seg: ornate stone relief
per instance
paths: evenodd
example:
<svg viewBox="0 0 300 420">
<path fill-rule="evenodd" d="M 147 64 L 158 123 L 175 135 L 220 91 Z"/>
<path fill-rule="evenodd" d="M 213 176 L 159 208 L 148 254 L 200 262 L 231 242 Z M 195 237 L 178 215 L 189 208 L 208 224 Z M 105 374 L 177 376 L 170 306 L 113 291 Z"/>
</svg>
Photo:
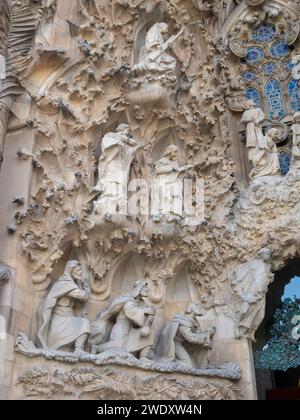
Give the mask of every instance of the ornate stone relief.
<svg viewBox="0 0 300 420">
<path fill-rule="evenodd" d="M 244 65 L 239 59 L 246 57 L 250 32 L 262 22 L 271 22 L 286 34 L 286 43 L 296 45 L 298 38 L 297 21 L 289 29 L 286 23 L 295 18 L 294 8 L 288 7 L 288 17 L 278 2 L 243 2 L 197 1 L 82 1 L 78 3 L 78 10 L 64 28 L 70 49 L 58 49 L 49 34 L 56 11 L 55 4 L 49 1 L 36 34 L 35 47 L 39 54 L 24 84 L 33 99 L 31 113 L 26 125 L 35 132 L 35 142 L 32 153 L 21 147 L 17 154 L 17 163 L 32 162 L 32 177 L 29 205 L 20 204 L 15 214 L 15 239 L 19 245 L 20 258 L 31 272 L 36 294 L 42 302 L 42 319 L 38 336 L 18 335 L 17 350 L 27 356 L 48 362 L 91 363 L 102 367 L 72 371 L 30 370 L 19 379 L 28 397 L 52 397 L 65 392 L 67 382 L 71 395 L 91 394 L 89 397 L 106 398 L 114 386 L 101 388 L 102 378 L 110 378 L 123 367 L 163 373 L 165 377 L 140 382 L 136 375 L 118 373 L 127 391 L 119 395 L 132 398 L 150 398 L 155 390 L 164 385 L 173 391 L 154 395 L 194 398 L 239 398 L 232 385 L 220 385 L 216 378 L 239 379 L 242 373 L 236 364 L 211 366 L 210 357 L 224 336 L 235 343 L 253 337 L 264 316 L 265 295 L 274 273 L 299 252 L 299 208 L 300 186 L 298 170 L 298 115 L 287 121 L 265 121 L 266 113 L 252 103 L 243 115 L 252 171 L 251 182 L 245 186 L 237 179 L 228 109 L 244 112 L 246 83 L 239 76 Z M 160 210 L 154 215 L 140 208 L 137 213 L 121 208 L 127 194 L 137 202 L 146 196 L 151 204 L 151 194 L 140 185 L 133 191 L 127 188 L 128 182 L 145 179 L 147 186 L 152 179 L 173 189 L 177 181 L 204 179 L 204 218 L 193 225 L 181 211 L 165 215 Z M 276 147 L 290 135 L 289 127 L 293 121 L 293 160 L 290 172 L 284 177 L 280 177 Z M 182 195 L 175 191 L 165 201 L 182 209 Z M 113 190 L 121 187 L 118 214 L 110 210 L 116 198 Z M 183 380 L 170 378 L 173 373 L 189 375 L 186 386 Z M 230 30 L 223 33 L 221 28 L 225 21 Z M 237 132 L 241 117 L 239 113 L 234 128 Z M 192 202 L 194 207 L 196 194 L 193 183 Z M 198 306 L 204 314 L 199 321 Z M 194 376 L 210 377 L 208 382 Z M 43 383 L 53 384 L 46 390 Z M 228 332 L 224 324 L 233 326 Z M 268 248 L 268 260 L 263 254 Z"/>
<path fill-rule="evenodd" d="M 30 0 L 26 0 L 21 2 L 9 0 L 2 0 L 0 3 L 1 19 L 0 28 L 0 63 L 1 67 L 0 72 L 1 73 L 0 80 L 0 160 L 2 161 L 4 148 L 6 131 L 7 131 L 10 114 L 13 109 L 14 99 L 24 92 L 21 80 L 28 69 L 28 67 L 32 61 L 32 57 L 31 50 L 40 15 L 36 3 Z M 18 53 L 15 52 L 17 47 Z"/>
<path fill-rule="evenodd" d="M 90 289 L 88 284 L 83 282 L 80 264 L 76 261 L 68 261 L 64 274 L 52 287 L 41 306 L 39 320 L 38 341 L 42 347 L 36 347 L 24 333 L 20 333 L 16 342 L 16 347 L 18 351 L 31 357 L 43 356 L 46 358 L 68 362 L 83 361 L 89 361 L 99 364 L 115 363 L 127 366 L 134 366 L 155 371 L 172 372 L 184 372 L 196 375 L 218 376 L 232 378 L 239 378 L 240 374 L 239 366 L 235 363 L 228 363 L 218 367 L 212 365 L 208 357 L 208 352 L 212 347 L 212 338 L 215 332 L 215 328 L 206 331 L 201 329 L 199 320 L 203 313 L 201 306 L 195 303 L 189 304 L 185 313 L 176 315 L 160 334 L 156 314 L 159 306 L 152 304 L 148 284 L 143 281 L 138 281 L 131 292 L 118 297 L 112 301 L 109 307 L 100 313 L 95 320 L 91 321 L 78 313 L 77 302 L 86 303 L 90 296 Z"/>
<path fill-rule="evenodd" d="M 123 372 L 112 367 L 102 368 L 77 368 L 70 370 L 55 370 L 42 367 L 37 367 L 28 370 L 18 378 L 19 384 L 23 386 L 24 394 L 28 399 L 54 399 L 62 395 L 66 398 L 107 400 L 108 399 L 137 400 L 174 400 L 178 399 L 205 400 L 233 400 L 242 399 L 242 396 L 237 387 L 229 382 L 223 382 L 199 380 L 188 381 L 184 379 L 172 378 L 152 377 L 147 379 Z"/>
<path fill-rule="evenodd" d="M 249 176 L 252 179 L 263 176 L 280 176 L 280 168 L 278 155 L 275 141 L 279 136 L 278 130 L 274 127 L 269 130 L 266 135 L 263 135 L 262 126 L 265 116 L 261 109 L 256 107 L 254 101 L 250 100 L 246 102 L 246 110 L 243 115 L 242 122 L 247 125 L 246 142 L 246 146 L 248 153 L 248 157 L 253 167 L 253 168 Z"/>
</svg>

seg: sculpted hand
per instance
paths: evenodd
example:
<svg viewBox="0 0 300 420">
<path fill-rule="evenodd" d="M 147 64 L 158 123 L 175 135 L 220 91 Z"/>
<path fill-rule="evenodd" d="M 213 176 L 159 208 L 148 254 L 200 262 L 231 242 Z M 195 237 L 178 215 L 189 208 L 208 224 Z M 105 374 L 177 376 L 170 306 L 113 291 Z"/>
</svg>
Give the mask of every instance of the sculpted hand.
<svg viewBox="0 0 300 420">
<path fill-rule="evenodd" d="M 141 337 L 146 337 L 150 335 L 150 327 L 148 326 L 144 326 L 143 328 L 142 326 L 141 333 Z"/>
<path fill-rule="evenodd" d="M 149 315 L 155 315 L 156 311 L 156 309 L 154 307 L 150 306 L 146 308 L 145 313 Z"/>
</svg>

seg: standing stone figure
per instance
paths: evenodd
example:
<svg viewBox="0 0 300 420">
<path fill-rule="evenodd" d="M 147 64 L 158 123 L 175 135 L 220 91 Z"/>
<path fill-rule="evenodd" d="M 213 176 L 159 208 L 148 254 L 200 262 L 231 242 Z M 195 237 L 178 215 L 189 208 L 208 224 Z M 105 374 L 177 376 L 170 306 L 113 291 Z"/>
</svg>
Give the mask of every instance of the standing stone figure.
<svg viewBox="0 0 300 420">
<path fill-rule="evenodd" d="M 233 290 L 238 297 L 237 306 L 239 309 L 239 313 L 237 321 L 237 337 L 248 337 L 254 339 L 254 335 L 265 315 L 265 298 L 269 285 L 273 280 L 273 275 L 271 272 L 270 257 L 271 259 L 271 252 L 268 248 L 264 248 L 259 251 L 259 259 L 254 259 L 244 263 L 235 268 L 233 272 L 231 282 Z"/>
<path fill-rule="evenodd" d="M 79 261 L 69 261 L 66 266 L 65 272 L 52 287 L 41 307 L 40 314 L 41 325 L 38 333 L 38 337 L 43 348 L 46 349 L 68 351 L 73 347 L 76 352 L 83 352 L 88 337 L 90 333 L 90 324 L 88 320 L 76 314 L 76 307 L 77 303 L 86 303 L 90 297 L 90 287 L 82 282 L 82 270 Z"/>
<path fill-rule="evenodd" d="M 95 213 L 104 216 L 110 214 L 114 214 L 119 210 L 123 213 L 127 213 L 127 193 L 130 168 L 134 154 L 137 148 L 137 142 L 131 138 L 130 127 L 126 124 L 122 124 L 117 127 L 116 133 L 107 133 L 102 140 L 102 154 L 99 161 L 98 172 L 99 181 L 93 190 L 100 193 L 98 200 L 94 202 Z"/>
<path fill-rule="evenodd" d="M 136 74 L 151 73 L 155 73 L 158 75 L 163 75 L 174 74 L 176 69 L 176 59 L 170 55 L 166 52 L 175 40 L 181 35 L 183 31 L 181 31 L 176 35 L 172 37 L 167 41 L 164 38 L 167 33 L 168 35 L 168 25 L 165 23 L 156 23 L 151 27 L 146 36 L 145 47 L 146 45 L 146 56 L 144 61 L 134 66 L 133 70 Z"/>
<path fill-rule="evenodd" d="M 156 353 L 158 358 L 162 361 L 167 362 L 175 362 L 184 364 L 192 368 L 206 369 L 208 366 L 208 354 L 211 347 L 211 340 L 215 330 L 209 331 L 202 331 L 196 317 L 203 316 L 201 305 L 194 303 L 188 305 L 184 314 L 177 314 L 165 328 L 162 333 L 160 340 L 158 344 Z"/>
<path fill-rule="evenodd" d="M 155 165 L 155 193 L 154 197 L 155 201 L 152 205 L 153 213 L 157 213 L 168 217 L 182 217 L 183 213 L 183 181 L 180 177 L 180 175 L 189 169 L 194 167 L 191 165 L 180 167 L 178 161 L 178 149 L 176 145 L 171 145 L 166 150 L 162 157 Z"/>
<path fill-rule="evenodd" d="M 98 317 L 96 321 L 92 322 L 92 336 L 90 340 L 92 347 L 92 353 L 99 353 L 107 351 L 111 351 L 116 354 L 124 352 L 130 353 L 143 360 L 150 358 L 153 349 L 155 336 L 152 326 L 156 309 L 152 306 L 145 303 L 145 299 L 149 296 L 148 284 L 143 281 L 138 281 L 131 293 L 119 297 L 114 300 L 107 310 L 103 311 Z"/>
<path fill-rule="evenodd" d="M 300 112 L 296 112 L 294 115 L 294 123 L 291 128 L 291 129 L 293 133 L 293 138 L 292 157 L 290 171 L 290 173 L 295 174 L 299 172 L 300 170 Z"/>
<path fill-rule="evenodd" d="M 247 125 L 246 136 L 246 146 L 249 160 L 251 163 L 253 168 L 249 176 L 252 179 L 264 176 L 280 175 L 280 168 L 278 155 L 275 141 L 278 136 L 278 131 L 275 127 L 270 129 L 265 136 L 263 135 L 262 126 L 265 116 L 262 110 L 255 105 L 254 101 L 250 100 L 246 104 L 246 110 L 243 115 L 242 122 Z"/>
</svg>

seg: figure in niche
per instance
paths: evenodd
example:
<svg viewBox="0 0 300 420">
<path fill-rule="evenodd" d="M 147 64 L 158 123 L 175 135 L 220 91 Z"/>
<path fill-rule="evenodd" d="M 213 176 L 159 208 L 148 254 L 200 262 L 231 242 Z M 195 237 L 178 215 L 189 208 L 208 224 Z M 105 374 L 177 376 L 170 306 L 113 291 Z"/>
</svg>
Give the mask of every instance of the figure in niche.
<svg viewBox="0 0 300 420">
<path fill-rule="evenodd" d="M 300 80 L 300 55 L 297 55 L 292 58 L 292 63 L 294 66 L 292 70 L 292 75 L 293 79 L 298 80 Z"/>
<path fill-rule="evenodd" d="M 166 41 L 164 37 L 168 34 L 168 25 L 165 23 L 155 23 L 147 33 L 145 42 L 146 48 L 146 56 L 144 61 L 134 66 L 133 71 L 138 75 L 142 75 L 146 73 L 155 74 L 159 76 L 164 75 L 174 75 L 176 68 L 176 59 L 166 52 L 175 41 L 183 32 L 183 30 Z"/>
<path fill-rule="evenodd" d="M 251 163 L 253 168 L 249 176 L 252 179 L 264 176 L 269 176 L 280 175 L 280 166 L 276 144 L 276 140 L 278 140 L 278 130 L 275 128 L 270 129 L 264 137 L 262 127 L 265 115 L 261 109 L 256 107 L 254 101 L 250 100 L 246 102 L 246 110 L 243 115 L 242 122 L 247 125 L 246 138 L 246 146 L 249 160 Z"/>
<path fill-rule="evenodd" d="M 134 154 L 138 147 L 136 141 L 131 138 L 130 127 L 126 124 L 120 124 L 115 132 L 107 133 L 104 137 L 102 143 L 102 153 L 99 160 L 98 173 L 99 181 L 93 190 L 101 195 L 94 203 L 94 212 L 99 215 L 104 219 L 110 220 L 113 214 L 120 213 L 127 214 L 127 192 L 130 168 Z"/>
<path fill-rule="evenodd" d="M 294 122 L 291 128 L 293 134 L 293 138 L 292 157 L 290 171 L 291 174 L 296 175 L 300 173 L 300 112 L 296 112 L 294 116 Z"/>
<path fill-rule="evenodd" d="M 154 341 L 154 331 L 152 327 L 156 310 L 153 306 L 146 304 L 145 301 L 149 294 L 148 284 L 143 281 L 138 281 L 131 293 L 119 297 L 114 300 L 107 310 L 100 313 L 96 321 L 92 322 L 92 334 L 90 341 L 92 348 L 91 352 L 94 354 L 110 351 L 116 354 L 127 352 L 132 354 L 142 361 L 149 360 L 152 356 Z"/>
<path fill-rule="evenodd" d="M 239 319 L 237 320 L 238 324 L 237 331 L 237 337 L 248 337 L 254 339 L 254 335 L 265 315 L 265 297 L 269 285 L 273 280 L 273 275 L 271 272 L 271 251 L 267 248 L 262 248 L 258 254 L 259 258 L 257 259 L 251 260 L 240 265 L 233 271 L 231 283 L 233 290 L 238 297 Z"/>
<path fill-rule="evenodd" d="M 184 314 L 177 314 L 165 328 L 162 333 L 157 349 L 156 354 L 160 361 L 181 363 L 192 368 L 204 369 L 208 369 L 208 357 L 211 346 L 211 341 L 216 329 L 209 331 L 202 331 L 198 320 L 203 314 L 201 306 L 195 302 L 188 305 Z"/>
<path fill-rule="evenodd" d="M 152 212 L 155 215 L 155 219 L 159 220 L 163 216 L 169 221 L 180 220 L 183 216 L 183 181 L 180 177 L 180 175 L 188 170 L 193 168 L 193 165 L 188 165 L 180 167 L 178 161 L 179 155 L 177 146 L 171 145 L 166 150 L 163 156 L 155 165 L 155 194 L 153 195 Z"/>
<path fill-rule="evenodd" d="M 39 341 L 44 349 L 67 351 L 74 350 L 78 353 L 84 352 L 86 342 L 91 330 L 89 320 L 81 316 L 77 315 L 77 305 L 86 303 L 90 297 L 90 288 L 88 282 L 83 281 L 83 275 L 81 266 L 78 261 L 69 261 L 66 266 L 64 273 L 52 287 L 41 307 L 40 314 L 41 325 L 38 334 Z"/>
</svg>

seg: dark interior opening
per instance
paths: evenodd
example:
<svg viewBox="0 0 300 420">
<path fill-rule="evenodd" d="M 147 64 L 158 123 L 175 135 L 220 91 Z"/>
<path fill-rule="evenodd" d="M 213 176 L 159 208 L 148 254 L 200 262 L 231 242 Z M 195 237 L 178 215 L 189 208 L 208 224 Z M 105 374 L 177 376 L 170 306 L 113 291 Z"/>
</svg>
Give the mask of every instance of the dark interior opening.
<svg viewBox="0 0 300 420">
<path fill-rule="evenodd" d="M 285 287 L 296 277 L 300 277 L 300 258 L 292 260 L 282 269 L 275 274 L 274 282 L 270 286 L 266 298 L 266 310 L 265 317 L 255 336 L 257 342 L 253 344 L 253 352 L 260 351 L 266 345 L 268 334 L 273 322 L 274 311 L 279 307 L 285 294 Z M 256 377 L 258 397 L 259 400 L 272 399 L 300 399 L 300 366 L 295 369 L 290 369 L 285 372 L 281 371 L 261 370 L 256 368 Z M 300 278 L 293 281 L 294 286 L 292 289 L 299 300 L 300 298 Z"/>
</svg>

